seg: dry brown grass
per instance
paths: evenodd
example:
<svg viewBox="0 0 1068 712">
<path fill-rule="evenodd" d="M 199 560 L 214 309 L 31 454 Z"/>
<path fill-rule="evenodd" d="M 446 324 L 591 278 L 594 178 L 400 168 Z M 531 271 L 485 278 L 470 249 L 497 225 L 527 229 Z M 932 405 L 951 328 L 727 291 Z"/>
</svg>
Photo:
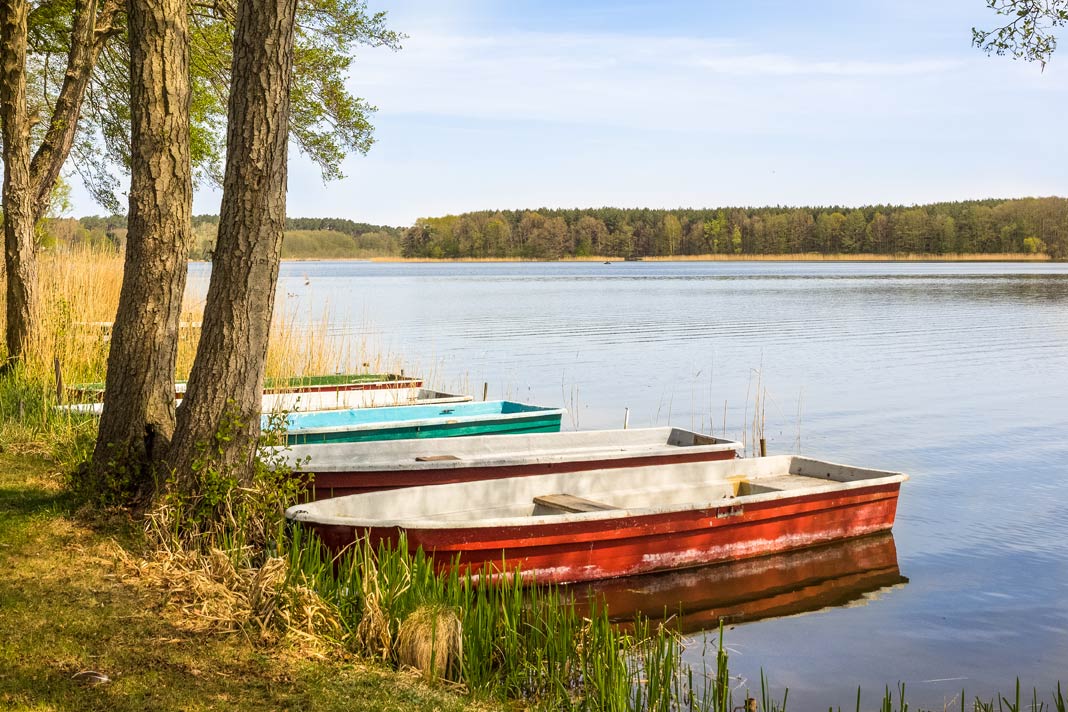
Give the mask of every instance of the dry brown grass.
<svg viewBox="0 0 1068 712">
<path fill-rule="evenodd" d="M 116 313 L 122 281 L 123 257 L 114 250 L 84 246 L 60 252 L 50 252 L 42 255 L 39 263 L 40 327 L 26 363 L 25 377 L 35 382 L 51 382 L 54 376 L 53 359 L 58 357 L 66 384 L 103 380 L 108 350 L 110 327 Z M 181 320 L 187 324 L 199 324 L 203 307 L 203 285 L 190 284 L 184 299 Z M 195 329 L 183 328 L 179 342 L 178 371 L 185 374 L 191 365 L 198 335 Z M 0 309 L 4 302 L 0 293 Z"/>
<path fill-rule="evenodd" d="M 125 580 L 150 588 L 163 595 L 166 601 L 165 615 L 169 623 L 179 629 L 195 633 L 224 633 L 243 632 L 262 643 L 276 643 L 285 638 L 298 643 L 308 652 L 319 655 L 332 648 L 341 628 L 333 610 L 310 588 L 304 584 L 286 585 L 289 561 L 281 557 L 270 557 L 257 566 L 242 566 L 236 563 L 233 554 L 214 547 L 207 551 L 155 549 L 140 557 L 116 547 L 116 557 L 123 563 Z"/>
<path fill-rule="evenodd" d="M 401 667 L 416 668 L 426 679 L 459 681 L 462 668 L 463 651 L 462 638 L 463 634 L 461 618 L 455 610 L 444 606 L 422 606 L 411 613 L 400 623 L 396 644 L 398 661 Z"/>
<path fill-rule="evenodd" d="M 40 265 L 39 282 L 41 302 L 40 329 L 26 365 L 25 377 L 34 383 L 51 384 L 54 379 L 53 359 L 58 357 L 65 383 L 102 382 L 105 376 L 111 326 L 117 309 L 123 274 L 123 256 L 115 251 L 89 247 L 78 247 L 67 251 L 42 254 Z M 329 312 L 314 320 L 301 320 L 295 310 L 287 310 L 281 301 L 276 306 L 266 364 L 266 376 L 273 377 L 321 373 L 399 370 L 399 357 L 384 356 L 364 337 L 354 338 L 349 334 L 332 332 Z M 187 377 L 195 355 L 208 285 L 206 278 L 190 276 L 183 300 L 175 378 L 180 381 Z M 0 289 L 0 310 L 3 306 L 3 295 Z"/>
<path fill-rule="evenodd" d="M 368 372 L 373 373 L 398 372 L 403 369 L 403 360 L 397 355 L 385 353 L 379 344 L 374 343 L 365 335 L 372 332 L 372 328 L 362 328 L 354 335 L 347 329 L 338 331 L 331 327 L 331 313 L 327 310 L 315 318 L 302 320 L 296 310 L 277 303 L 272 327 L 265 368 L 266 377 L 287 377 L 301 375 Z"/>
</svg>

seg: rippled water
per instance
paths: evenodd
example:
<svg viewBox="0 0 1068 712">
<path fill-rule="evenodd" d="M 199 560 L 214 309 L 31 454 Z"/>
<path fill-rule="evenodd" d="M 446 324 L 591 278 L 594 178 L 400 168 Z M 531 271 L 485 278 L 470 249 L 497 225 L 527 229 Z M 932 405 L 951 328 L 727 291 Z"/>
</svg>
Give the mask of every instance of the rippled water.
<svg viewBox="0 0 1068 712">
<path fill-rule="evenodd" d="M 911 701 L 935 708 L 965 688 L 969 697 L 1011 690 L 1016 677 L 1046 695 L 1058 677 L 1068 681 L 1068 265 L 996 264 L 616 263 L 610 264 L 391 264 L 285 263 L 278 304 L 304 320 L 328 313 L 335 333 L 366 339 L 432 375 L 438 388 L 464 386 L 478 395 L 486 381 L 491 398 L 505 396 L 572 409 L 567 428 L 620 427 L 628 407 L 631 426 L 672 424 L 740 437 L 751 421 L 758 378 L 766 392 L 766 429 L 770 453 L 800 452 L 843 462 L 908 472 L 894 531 L 897 565 L 909 582 L 854 596 L 851 605 L 739 624 L 726 633 L 734 670 L 756 688 L 763 667 L 775 688 L 790 687 L 790 708 L 851 707 L 859 683 L 874 699 L 885 685 L 905 681 Z M 699 663 L 699 642 L 687 654 Z"/>
</svg>

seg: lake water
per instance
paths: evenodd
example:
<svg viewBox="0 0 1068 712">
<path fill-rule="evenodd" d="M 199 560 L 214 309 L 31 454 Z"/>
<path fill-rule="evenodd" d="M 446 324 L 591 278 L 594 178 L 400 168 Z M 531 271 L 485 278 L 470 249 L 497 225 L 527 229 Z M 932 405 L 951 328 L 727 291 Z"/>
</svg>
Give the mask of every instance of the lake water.
<svg viewBox="0 0 1068 712">
<path fill-rule="evenodd" d="M 726 632 L 740 686 L 756 690 L 763 667 L 776 691 L 789 686 L 789 708 L 803 710 L 852 705 L 859 683 L 871 709 L 885 686 L 905 682 L 910 703 L 939 708 L 965 688 L 969 698 L 1010 691 L 1018 675 L 1025 690 L 1035 685 L 1046 700 L 1058 677 L 1068 682 L 1068 265 L 901 263 L 714 263 L 412 264 L 303 262 L 283 264 L 278 305 L 294 318 L 313 321 L 329 315 L 332 333 L 402 357 L 410 372 L 429 374 L 437 388 L 464 388 L 479 397 L 486 382 L 491 396 L 569 407 L 565 428 L 622 427 L 627 408 L 631 427 L 670 424 L 741 438 L 752 429 L 755 393 L 766 393 L 765 424 L 769 453 L 797 453 L 906 473 L 893 540 L 878 551 L 896 561 L 900 576 L 876 580 L 873 592 L 817 600 L 812 612 L 737 624 Z M 702 634 L 695 634 L 687 658 L 700 664 Z M 714 573 L 696 587 L 726 586 Z"/>
</svg>

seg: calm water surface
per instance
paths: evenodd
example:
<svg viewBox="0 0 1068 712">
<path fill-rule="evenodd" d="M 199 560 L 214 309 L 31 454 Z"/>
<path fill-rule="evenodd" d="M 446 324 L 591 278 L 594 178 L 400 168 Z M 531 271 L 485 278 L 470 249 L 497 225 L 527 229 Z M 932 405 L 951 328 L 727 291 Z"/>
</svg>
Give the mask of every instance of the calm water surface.
<svg viewBox="0 0 1068 712">
<path fill-rule="evenodd" d="M 766 432 L 771 453 L 801 452 L 842 462 L 907 472 L 890 552 L 908 583 L 885 586 L 846 605 L 738 624 L 726 633 L 734 671 L 756 689 L 762 667 L 776 688 L 790 687 L 790 708 L 802 710 L 851 705 L 858 683 L 875 699 L 885 685 L 905 681 L 911 703 L 939 708 L 964 687 L 969 697 L 1010 690 L 1016 678 L 1048 695 L 1058 677 L 1068 682 L 1068 265 L 996 264 L 615 263 L 569 264 L 395 264 L 322 262 L 284 264 L 278 303 L 293 317 L 311 321 L 328 313 L 334 333 L 368 341 L 447 387 L 505 397 L 570 408 L 568 428 L 620 427 L 629 408 L 631 426 L 670 424 L 741 437 L 751 423 L 758 380 L 766 391 Z M 700 664 L 701 633 L 686 654 Z M 727 586 L 714 575 L 695 586 Z"/>
</svg>

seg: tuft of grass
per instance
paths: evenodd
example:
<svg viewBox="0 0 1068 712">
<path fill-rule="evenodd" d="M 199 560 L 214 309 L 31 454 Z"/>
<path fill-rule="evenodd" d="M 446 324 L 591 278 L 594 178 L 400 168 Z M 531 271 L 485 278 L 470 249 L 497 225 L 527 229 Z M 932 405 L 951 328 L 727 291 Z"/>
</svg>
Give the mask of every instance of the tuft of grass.
<svg viewBox="0 0 1068 712">
<path fill-rule="evenodd" d="M 399 624 L 396 644 L 398 663 L 401 668 L 414 668 L 429 680 L 448 680 L 459 681 L 463 662 L 462 633 L 462 624 L 460 616 L 455 609 L 439 605 L 424 605 L 413 611 Z"/>
</svg>

